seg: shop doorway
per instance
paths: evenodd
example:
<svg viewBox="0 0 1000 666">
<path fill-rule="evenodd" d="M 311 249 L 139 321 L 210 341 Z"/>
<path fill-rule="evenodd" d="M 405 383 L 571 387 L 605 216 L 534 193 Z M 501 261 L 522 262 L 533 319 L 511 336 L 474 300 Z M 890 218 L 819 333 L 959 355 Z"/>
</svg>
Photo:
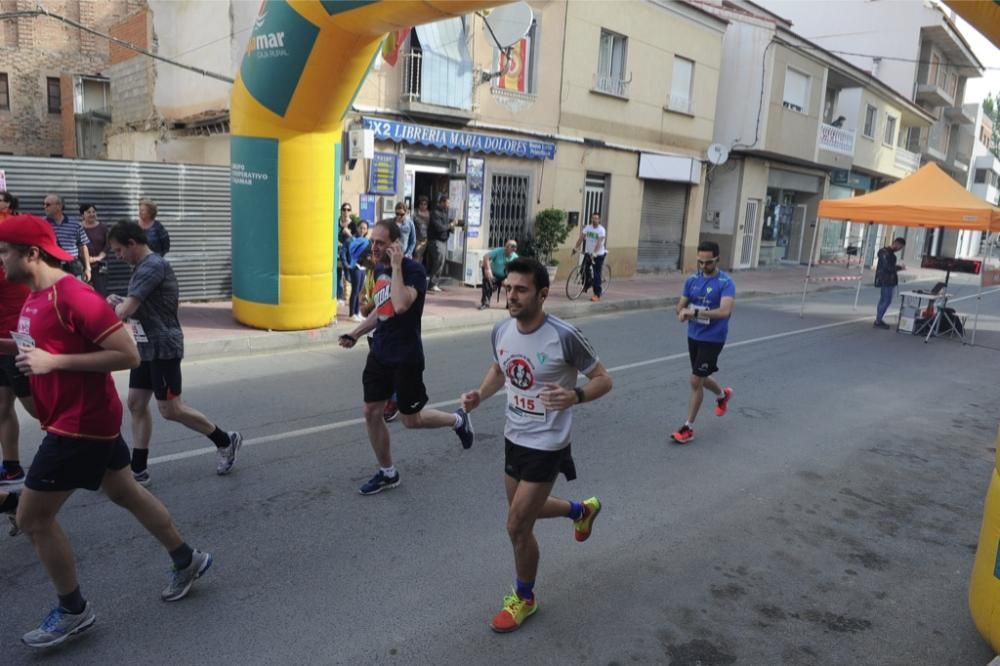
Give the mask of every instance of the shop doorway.
<svg viewBox="0 0 1000 666">
<path fill-rule="evenodd" d="M 405 167 L 406 189 L 405 195 L 412 209 L 420 196 L 426 197 L 430 203 L 431 209 L 435 207 L 435 200 L 439 194 L 448 194 L 450 188 L 449 165 L 440 163 L 408 161 Z"/>
</svg>

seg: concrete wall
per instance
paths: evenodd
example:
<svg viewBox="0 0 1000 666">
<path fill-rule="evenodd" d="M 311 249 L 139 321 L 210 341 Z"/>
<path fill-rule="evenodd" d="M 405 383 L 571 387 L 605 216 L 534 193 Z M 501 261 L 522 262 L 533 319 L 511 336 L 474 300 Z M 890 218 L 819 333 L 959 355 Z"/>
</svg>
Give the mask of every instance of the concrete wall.
<svg viewBox="0 0 1000 666">
<path fill-rule="evenodd" d="M 769 85 L 770 68 L 765 68 L 765 58 L 770 59 L 773 48 L 768 46 L 774 34 L 773 25 L 733 22 L 728 26 L 723 42 L 723 57 L 716 106 L 714 140 L 727 146 L 739 145 L 745 147 L 759 148 L 763 146 L 767 127 L 768 105 L 762 105 L 758 110 L 763 74 L 765 87 Z"/>
<path fill-rule="evenodd" d="M 809 161 L 816 160 L 820 121 L 823 113 L 823 103 L 826 87 L 826 67 L 809 58 L 780 44 L 772 48 L 773 54 L 771 83 L 766 103 L 770 110 L 768 119 L 765 149 L 771 152 Z M 810 77 L 807 107 L 802 112 L 783 107 L 786 72 L 790 67 Z"/>
<path fill-rule="evenodd" d="M 216 0 L 212 2 L 164 0 L 149 0 L 153 34 L 157 37 L 158 53 L 185 63 L 230 76 L 235 75 L 250 32 L 242 30 L 252 26 L 258 3 Z M 230 84 L 155 60 L 155 83 L 153 103 L 161 117 L 168 120 L 183 118 L 207 111 L 229 109 Z M 227 32 L 233 34 L 231 39 L 218 39 Z M 252 14 L 247 18 L 247 10 L 252 8 Z M 242 25 L 236 21 L 237 16 L 242 19 Z"/>
</svg>

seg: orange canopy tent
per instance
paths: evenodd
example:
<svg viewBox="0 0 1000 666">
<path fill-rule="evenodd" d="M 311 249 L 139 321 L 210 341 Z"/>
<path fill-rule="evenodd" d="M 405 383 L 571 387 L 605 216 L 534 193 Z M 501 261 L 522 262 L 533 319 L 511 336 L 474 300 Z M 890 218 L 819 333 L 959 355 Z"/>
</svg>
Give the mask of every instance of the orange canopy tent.
<svg viewBox="0 0 1000 666">
<path fill-rule="evenodd" d="M 1000 0 L 945 0 L 945 4 L 963 18 L 1000 49 Z"/>
<path fill-rule="evenodd" d="M 817 214 L 818 218 L 849 220 L 897 226 L 943 227 L 985 231 L 1000 231 L 1000 209 L 970 193 L 935 164 L 929 163 L 904 179 L 869 194 L 852 198 L 820 201 Z"/>
<path fill-rule="evenodd" d="M 987 232 L 1000 231 L 1000 210 L 969 192 L 932 162 L 905 178 L 869 194 L 845 199 L 824 199 L 819 204 L 817 214 L 819 225 L 825 219 L 849 220 L 862 223 L 896 226 L 963 229 Z M 800 317 L 804 314 L 805 303 L 815 252 L 815 246 L 809 258 L 803 293 Z M 857 307 L 864 270 L 864 260 L 859 265 L 855 303 Z M 866 228 L 862 257 L 866 254 L 869 233 Z M 818 228 L 814 236 L 814 246 L 821 234 Z"/>
</svg>

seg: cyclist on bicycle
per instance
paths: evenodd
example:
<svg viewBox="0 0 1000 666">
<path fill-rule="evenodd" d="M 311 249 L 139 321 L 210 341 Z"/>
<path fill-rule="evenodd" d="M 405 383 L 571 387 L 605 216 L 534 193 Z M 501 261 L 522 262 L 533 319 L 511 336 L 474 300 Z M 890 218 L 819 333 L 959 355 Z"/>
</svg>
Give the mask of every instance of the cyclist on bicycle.
<svg viewBox="0 0 1000 666">
<path fill-rule="evenodd" d="M 603 292 L 602 286 L 601 275 L 606 254 L 606 229 L 601 223 L 601 217 L 599 213 L 592 213 L 590 220 L 590 224 L 582 228 L 580 235 L 571 253 L 575 253 L 584 245 L 585 264 L 590 263 L 593 268 L 593 295 L 590 300 L 594 302 L 599 301 Z"/>
</svg>

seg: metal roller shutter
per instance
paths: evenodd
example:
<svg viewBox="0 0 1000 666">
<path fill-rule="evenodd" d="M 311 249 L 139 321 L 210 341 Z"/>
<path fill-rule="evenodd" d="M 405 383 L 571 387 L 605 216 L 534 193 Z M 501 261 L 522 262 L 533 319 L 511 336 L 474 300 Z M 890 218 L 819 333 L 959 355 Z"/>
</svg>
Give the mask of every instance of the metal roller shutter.
<svg viewBox="0 0 1000 666">
<path fill-rule="evenodd" d="M 182 300 L 224 299 L 231 297 L 230 171 L 225 167 L 177 164 L 0 156 L 0 169 L 5 170 L 9 192 L 18 198 L 22 212 L 43 215 L 41 203 L 48 192 L 58 193 L 65 200 L 67 215 L 78 218 L 78 205 L 83 201 L 97 206 L 100 221 L 109 226 L 122 219 L 137 220 L 139 197 L 149 197 L 158 203 L 158 220 L 165 225 L 171 235 L 171 249 L 167 257 L 177 276 Z M 122 294 L 127 285 L 131 268 L 111 257 L 109 261 L 109 289 Z"/>
<path fill-rule="evenodd" d="M 653 272 L 677 270 L 680 264 L 685 214 L 687 205 L 688 185 L 684 184 L 645 180 L 644 184 L 638 250 L 637 271 L 642 272 Z"/>
</svg>

